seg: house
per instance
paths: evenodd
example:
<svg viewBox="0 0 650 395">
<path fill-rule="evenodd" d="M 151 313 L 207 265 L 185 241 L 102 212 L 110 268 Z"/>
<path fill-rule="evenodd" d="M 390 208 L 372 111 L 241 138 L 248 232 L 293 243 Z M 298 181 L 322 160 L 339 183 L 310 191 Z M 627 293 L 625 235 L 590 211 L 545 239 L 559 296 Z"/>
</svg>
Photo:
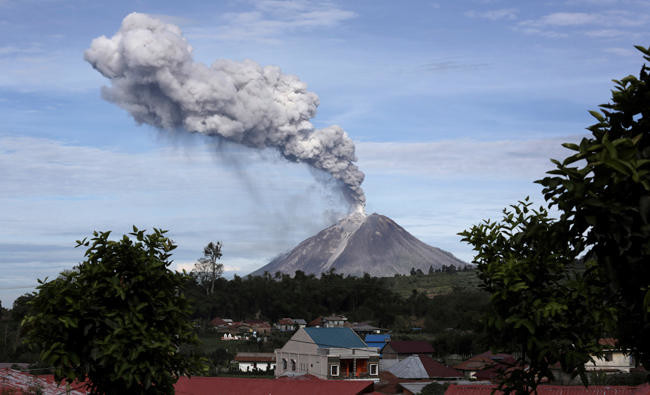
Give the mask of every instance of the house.
<svg viewBox="0 0 650 395">
<path fill-rule="evenodd" d="M 69 385 L 64 383 L 58 384 L 54 379 L 53 375 L 43 375 L 37 376 L 29 373 L 2 367 L 0 370 L 0 394 L 28 394 L 37 393 L 45 395 L 58 395 L 62 394 L 79 395 L 84 395 L 88 393 L 85 389 L 85 384 L 76 381 Z"/>
<path fill-rule="evenodd" d="M 346 325 L 347 318 L 343 316 L 332 315 L 325 317 L 318 317 L 311 321 L 307 326 L 310 327 L 321 327 L 325 328 L 338 327 L 342 327 Z"/>
<path fill-rule="evenodd" d="M 266 372 L 275 369 L 275 353 L 242 352 L 238 352 L 233 360 L 237 363 L 239 371 L 244 372 L 252 372 L 256 370 Z"/>
<path fill-rule="evenodd" d="M 368 322 L 362 322 L 358 323 L 356 322 L 354 323 L 346 323 L 344 326 L 349 327 L 355 331 L 362 338 L 370 334 L 379 334 L 386 330 L 372 325 Z"/>
<path fill-rule="evenodd" d="M 635 387 L 631 386 L 607 386 L 591 385 L 587 387 L 583 385 L 566 385 L 562 386 L 556 385 L 539 385 L 536 390 L 537 395 L 600 395 L 604 394 L 623 395 L 646 395 L 650 394 L 650 384 L 646 383 Z M 445 395 L 493 395 L 497 385 L 470 384 L 451 384 L 445 392 Z M 498 394 L 502 392 L 495 392 Z"/>
<path fill-rule="evenodd" d="M 322 327 L 328 328 L 339 327 L 343 327 L 348 319 L 344 316 L 330 315 L 332 316 L 323 317 L 322 321 L 323 323 Z"/>
<path fill-rule="evenodd" d="M 422 354 L 432 357 L 434 352 L 432 345 L 426 341 L 389 341 L 381 351 L 383 360 L 390 360 L 399 361 L 404 359 L 411 355 Z"/>
<path fill-rule="evenodd" d="M 233 320 L 232 319 L 216 317 L 215 318 L 211 320 L 208 324 L 210 326 L 215 329 L 228 327 L 229 326 L 233 324 Z"/>
<path fill-rule="evenodd" d="M 376 347 L 380 352 L 386 344 L 390 341 L 390 334 L 367 334 L 364 340 L 366 344 L 370 347 Z"/>
<path fill-rule="evenodd" d="M 275 373 L 277 377 L 309 374 L 322 379 L 378 379 L 379 373 L 379 355 L 376 348 L 367 346 L 359 336 L 349 328 L 342 327 L 332 328 L 307 327 L 299 329 L 283 347 L 275 351 L 276 361 L 276 368 Z"/>
<path fill-rule="evenodd" d="M 477 379 L 477 373 L 483 371 L 479 375 L 482 380 L 489 379 L 497 375 L 499 370 L 499 369 L 504 370 L 516 366 L 516 360 L 512 355 L 502 353 L 494 354 L 490 351 L 489 351 L 476 355 L 465 361 L 452 367 L 464 373 L 465 378 L 470 379 Z"/>
<path fill-rule="evenodd" d="M 252 335 L 255 337 L 261 337 L 266 336 L 271 334 L 271 330 L 272 328 L 269 322 L 260 320 L 248 320 L 243 322 L 250 327 L 253 331 Z"/>
<path fill-rule="evenodd" d="M 601 371 L 614 373 L 621 372 L 629 373 L 631 369 L 635 367 L 634 361 L 631 355 L 618 348 L 618 340 L 611 338 L 599 339 L 599 343 L 604 349 L 604 355 L 601 357 L 592 356 L 593 361 L 585 364 L 585 369 L 589 371 Z"/>
<path fill-rule="evenodd" d="M 298 329 L 306 327 L 307 325 L 306 321 L 303 319 L 281 318 L 274 326 L 274 327 L 282 332 L 292 332 Z"/>
<path fill-rule="evenodd" d="M 442 364 L 434 360 L 429 356 L 422 354 L 417 355 L 412 355 L 398 362 L 389 368 L 389 372 L 399 378 L 410 379 L 425 379 L 448 380 L 455 380 L 463 378 L 463 373 Z"/>
</svg>

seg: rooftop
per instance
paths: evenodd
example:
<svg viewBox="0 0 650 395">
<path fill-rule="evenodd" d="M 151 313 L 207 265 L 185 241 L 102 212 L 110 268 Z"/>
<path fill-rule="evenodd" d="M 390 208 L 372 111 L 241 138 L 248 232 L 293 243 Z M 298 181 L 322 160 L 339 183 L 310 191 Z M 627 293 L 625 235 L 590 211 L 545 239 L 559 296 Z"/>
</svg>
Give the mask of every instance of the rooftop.
<svg viewBox="0 0 650 395">
<path fill-rule="evenodd" d="M 343 327 L 331 328 L 322 328 L 308 327 L 304 329 L 307 333 L 318 346 L 320 348 L 364 348 L 368 346 L 352 329 Z"/>
<path fill-rule="evenodd" d="M 429 354 L 434 352 L 432 345 L 426 341 L 391 341 L 386 345 L 391 347 L 394 351 L 400 354 Z"/>
</svg>

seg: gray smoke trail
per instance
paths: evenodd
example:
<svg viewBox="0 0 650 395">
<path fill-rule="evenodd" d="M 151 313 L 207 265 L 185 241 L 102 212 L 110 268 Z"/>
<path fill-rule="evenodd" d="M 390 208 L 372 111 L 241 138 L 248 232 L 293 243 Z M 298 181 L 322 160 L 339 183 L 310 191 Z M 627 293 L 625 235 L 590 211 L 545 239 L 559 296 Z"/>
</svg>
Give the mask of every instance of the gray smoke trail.
<svg viewBox="0 0 650 395">
<path fill-rule="evenodd" d="M 254 148 L 276 148 L 288 161 L 303 162 L 328 173 L 342 184 L 345 198 L 356 210 L 364 210 L 365 198 L 361 185 L 365 176 L 354 163 L 356 159 L 354 143 L 338 125 L 316 130 L 309 120 L 315 115 L 319 100 L 316 94 L 306 90 L 306 85 L 295 76 L 282 74 L 278 67 L 270 66 L 263 67 L 252 61 L 217 60 L 210 67 L 193 61 L 192 50 L 177 26 L 164 23 L 145 14 L 132 13 L 123 20 L 120 30 L 111 39 L 104 36 L 94 39 L 84 57 L 92 66 L 111 81 L 111 86 L 102 88 L 103 97 L 128 111 L 139 124 L 146 123 L 162 129 L 179 129 L 216 136 Z"/>
</svg>

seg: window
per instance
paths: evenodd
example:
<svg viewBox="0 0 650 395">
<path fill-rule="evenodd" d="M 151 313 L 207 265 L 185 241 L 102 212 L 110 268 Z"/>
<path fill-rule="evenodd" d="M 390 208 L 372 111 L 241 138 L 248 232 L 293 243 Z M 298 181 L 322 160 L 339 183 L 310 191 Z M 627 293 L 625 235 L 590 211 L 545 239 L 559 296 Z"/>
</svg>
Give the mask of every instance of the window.
<svg viewBox="0 0 650 395">
<path fill-rule="evenodd" d="M 287 360 L 283 358 L 282 361 L 283 370 L 287 370 Z"/>
<path fill-rule="evenodd" d="M 611 352 L 605 352 L 604 355 L 604 360 L 609 362 L 613 361 L 613 353 Z"/>
<path fill-rule="evenodd" d="M 293 358 L 291 361 L 291 367 L 292 369 L 290 370 L 295 371 L 296 369 L 296 362 Z"/>
<path fill-rule="evenodd" d="M 378 365 L 376 364 L 369 364 L 369 367 L 370 375 L 378 375 Z"/>
<path fill-rule="evenodd" d="M 338 376 L 339 374 L 339 366 L 337 365 L 331 365 L 330 368 L 330 375 L 333 376 Z"/>
</svg>

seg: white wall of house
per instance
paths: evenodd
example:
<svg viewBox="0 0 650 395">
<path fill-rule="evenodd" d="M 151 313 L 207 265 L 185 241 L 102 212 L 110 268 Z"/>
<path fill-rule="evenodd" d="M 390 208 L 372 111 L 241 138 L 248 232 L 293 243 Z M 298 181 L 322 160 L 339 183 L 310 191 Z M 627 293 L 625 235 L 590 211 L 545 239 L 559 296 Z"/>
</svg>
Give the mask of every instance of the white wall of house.
<svg viewBox="0 0 650 395">
<path fill-rule="evenodd" d="M 238 366 L 240 371 L 245 372 L 251 372 L 255 370 L 255 369 L 263 371 L 267 371 L 273 369 L 276 363 L 268 362 L 238 362 Z"/>
<path fill-rule="evenodd" d="M 585 366 L 585 370 L 617 370 L 629 373 L 631 368 L 635 366 L 631 356 L 619 351 L 606 352 L 605 357 L 601 358 L 592 357 L 595 362 L 588 362 Z"/>
</svg>

